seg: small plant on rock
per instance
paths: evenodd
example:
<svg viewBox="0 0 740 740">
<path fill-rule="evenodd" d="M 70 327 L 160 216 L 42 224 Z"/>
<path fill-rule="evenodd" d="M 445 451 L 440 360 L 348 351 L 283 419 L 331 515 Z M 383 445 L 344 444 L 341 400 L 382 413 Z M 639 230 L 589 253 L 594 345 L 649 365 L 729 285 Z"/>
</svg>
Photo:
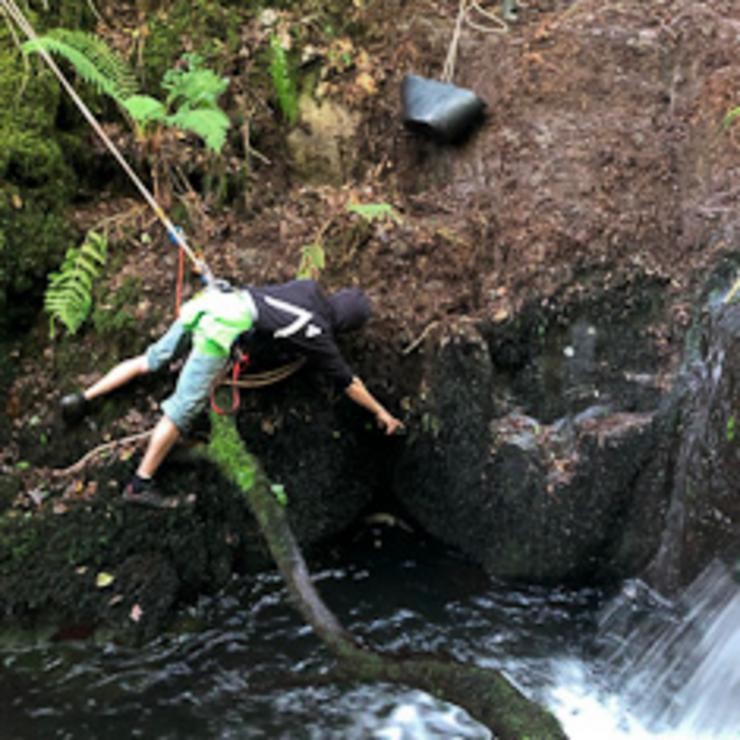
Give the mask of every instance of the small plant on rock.
<svg viewBox="0 0 740 740">
<path fill-rule="evenodd" d="M 62 323 L 70 334 L 75 334 L 89 314 L 92 306 L 92 296 L 93 282 L 107 261 L 108 239 L 94 231 L 89 231 L 80 247 L 73 247 L 68 250 L 59 271 L 51 273 L 48 277 L 48 284 L 45 294 L 44 307 L 50 318 L 50 337 L 54 338 L 56 331 L 56 322 Z"/>
</svg>

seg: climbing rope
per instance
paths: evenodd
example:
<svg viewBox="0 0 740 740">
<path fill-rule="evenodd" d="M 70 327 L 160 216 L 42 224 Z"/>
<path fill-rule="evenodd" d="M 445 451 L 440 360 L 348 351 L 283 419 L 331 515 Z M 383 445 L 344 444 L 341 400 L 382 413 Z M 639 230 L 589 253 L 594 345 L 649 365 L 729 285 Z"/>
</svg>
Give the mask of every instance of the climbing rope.
<svg viewBox="0 0 740 740">
<path fill-rule="evenodd" d="M 120 151 L 102 128 L 94 116 L 42 44 L 38 44 L 38 52 L 74 102 L 84 117 L 129 177 L 165 228 L 169 238 L 178 245 L 209 283 L 212 279 L 212 275 L 204 260 L 196 255 L 188 244 L 183 235 L 173 224 L 148 189 L 128 163 Z M 38 36 L 28 20 L 17 5 L 14 0 L 0 0 L 0 7 L 5 13 L 31 41 L 38 41 Z"/>
<path fill-rule="evenodd" d="M 440 79 L 444 82 L 450 83 L 454 76 L 460 38 L 464 24 L 484 34 L 501 34 L 506 33 L 510 30 L 507 22 L 493 12 L 482 7 L 477 0 L 460 0 L 458 12 L 454 30 Z M 485 20 L 483 24 L 474 20 L 471 16 L 476 13 Z"/>
<path fill-rule="evenodd" d="M 128 176 L 165 228 L 169 241 L 179 247 L 175 302 L 177 315 L 182 301 L 182 287 L 184 275 L 184 256 L 186 255 L 202 275 L 206 282 L 213 282 L 213 276 L 205 261 L 196 255 L 187 242 L 181 230 L 172 223 L 149 190 L 129 164 L 118 148 L 102 128 L 97 120 L 43 45 L 38 44 L 38 52 L 81 112 L 83 116 L 111 153 Z M 304 363 L 303 358 L 293 363 L 269 372 L 257 374 L 247 380 L 240 380 L 239 375 L 246 365 L 242 362 L 234 362 L 231 380 L 223 383 L 232 386 L 232 411 L 238 407 L 239 399 L 239 388 L 257 388 L 281 381 L 294 373 Z M 14 0 L 0 0 L 0 8 L 9 19 L 13 21 L 29 40 L 38 42 L 38 36 L 29 21 Z"/>
<path fill-rule="evenodd" d="M 735 296 L 740 290 L 740 278 L 738 278 L 724 298 L 723 303 L 728 304 L 733 300 Z"/>
<path fill-rule="evenodd" d="M 292 362 L 274 369 L 251 374 L 247 377 L 241 377 L 249 365 L 249 355 L 242 355 L 236 359 L 230 369 L 226 370 L 220 378 L 215 382 L 210 395 L 211 408 L 219 415 L 235 413 L 240 404 L 240 389 L 253 389 L 265 387 L 283 381 L 292 375 L 305 364 L 305 357 L 300 357 Z M 225 410 L 218 406 L 215 396 L 217 388 L 223 386 L 231 386 L 231 409 Z"/>
</svg>

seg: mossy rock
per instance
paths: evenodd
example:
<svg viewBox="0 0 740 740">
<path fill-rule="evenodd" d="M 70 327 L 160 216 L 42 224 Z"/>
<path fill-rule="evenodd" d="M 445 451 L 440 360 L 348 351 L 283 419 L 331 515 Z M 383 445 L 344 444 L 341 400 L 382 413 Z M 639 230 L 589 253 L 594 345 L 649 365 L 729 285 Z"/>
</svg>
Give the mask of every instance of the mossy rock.
<svg viewBox="0 0 740 740">
<path fill-rule="evenodd" d="M 26 67 L 6 28 L 0 30 L 0 98 L 5 102 L 0 114 L 0 232 L 0 313 L 5 317 L 9 296 L 25 293 L 42 281 L 46 274 L 58 264 L 71 238 L 71 231 L 65 222 L 64 211 L 74 192 L 76 179 L 55 136 L 54 123 L 60 95 L 59 85 L 51 74 L 34 63 Z"/>
<path fill-rule="evenodd" d="M 208 66 L 222 72 L 218 68 L 219 60 L 229 58 L 224 50 L 236 50 L 241 42 L 239 32 L 244 19 L 238 9 L 228 7 L 214 0 L 180 0 L 169 7 L 150 16 L 143 54 L 143 80 L 146 90 L 153 94 L 160 94 L 160 82 L 164 73 L 174 65 L 186 50 L 194 50 L 205 59 Z"/>
</svg>

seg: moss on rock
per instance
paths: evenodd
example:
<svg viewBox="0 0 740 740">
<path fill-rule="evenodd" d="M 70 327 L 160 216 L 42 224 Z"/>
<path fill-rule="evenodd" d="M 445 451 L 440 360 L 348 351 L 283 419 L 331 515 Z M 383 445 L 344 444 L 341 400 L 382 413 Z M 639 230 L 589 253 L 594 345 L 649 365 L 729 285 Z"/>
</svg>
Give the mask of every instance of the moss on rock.
<svg viewBox="0 0 740 740">
<path fill-rule="evenodd" d="M 64 218 L 64 210 L 71 198 L 75 185 L 75 175 L 67 164 L 61 147 L 55 137 L 54 123 L 60 95 L 59 85 L 51 74 L 34 63 L 28 66 L 12 42 L 8 29 L 0 26 L 0 97 L 4 102 L 0 115 L 0 311 L 4 316 L 9 297 L 28 291 L 58 264 L 71 236 L 70 229 Z"/>
<path fill-rule="evenodd" d="M 195 51 L 205 58 L 210 66 L 218 65 L 219 59 L 227 59 L 229 55 L 223 53 L 225 49 L 238 49 L 239 31 L 243 20 L 238 10 L 210 0 L 179 0 L 169 8 L 153 15 L 148 25 L 146 40 L 142 57 L 144 84 L 148 91 L 158 94 L 160 81 L 164 73 L 176 63 L 184 51 Z"/>
</svg>

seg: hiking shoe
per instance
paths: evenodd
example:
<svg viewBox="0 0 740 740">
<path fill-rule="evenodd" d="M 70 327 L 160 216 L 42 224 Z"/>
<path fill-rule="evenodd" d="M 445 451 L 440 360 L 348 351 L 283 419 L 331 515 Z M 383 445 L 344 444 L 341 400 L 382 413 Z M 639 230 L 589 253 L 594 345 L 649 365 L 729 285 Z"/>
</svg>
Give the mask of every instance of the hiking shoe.
<svg viewBox="0 0 740 740">
<path fill-rule="evenodd" d="M 177 508 L 183 504 L 190 504 L 194 503 L 194 496 L 192 502 L 188 496 L 184 499 L 178 496 L 166 496 L 162 494 L 150 483 L 142 487 L 139 483 L 138 487 L 132 480 L 125 488 L 122 495 L 125 502 L 150 508 L 169 509 Z"/>
<path fill-rule="evenodd" d="M 64 396 L 59 403 L 62 415 L 65 422 L 72 423 L 80 421 L 85 415 L 88 409 L 88 403 L 81 391 Z"/>
<path fill-rule="evenodd" d="M 155 508 L 169 508 L 170 506 L 167 498 L 158 492 L 156 488 L 151 484 L 142 487 L 137 485 L 132 481 L 126 487 L 123 492 L 123 498 L 125 502 Z"/>
</svg>

